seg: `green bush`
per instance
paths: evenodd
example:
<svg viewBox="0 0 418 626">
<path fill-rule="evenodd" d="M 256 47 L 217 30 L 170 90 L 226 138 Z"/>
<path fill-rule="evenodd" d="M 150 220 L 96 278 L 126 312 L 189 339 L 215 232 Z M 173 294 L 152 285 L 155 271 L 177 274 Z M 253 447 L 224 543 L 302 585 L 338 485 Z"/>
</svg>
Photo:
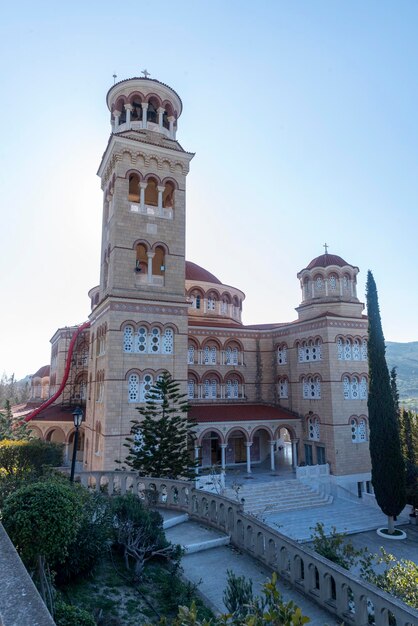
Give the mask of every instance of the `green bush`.
<svg viewBox="0 0 418 626">
<path fill-rule="evenodd" d="M 110 498 L 102 494 L 90 491 L 78 485 L 74 488 L 82 505 L 81 519 L 75 539 L 68 546 L 68 553 L 64 560 L 56 568 L 56 583 L 61 584 L 67 582 L 76 576 L 88 574 L 103 555 L 110 548 L 112 535 Z"/>
<path fill-rule="evenodd" d="M 96 623 L 93 617 L 88 612 L 83 609 L 63 603 L 59 603 L 54 612 L 54 620 L 57 626 L 96 626 Z"/>
<path fill-rule="evenodd" d="M 223 601 L 229 612 L 236 615 L 245 615 L 248 606 L 253 600 L 252 579 L 246 580 L 245 576 L 236 576 L 232 570 L 227 570 L 227 586 L 224 591 L 223 596 Z"/>
<path fill-rule="evenodd" d="M 53 480 L 29 484 L 22 487 L 5 499 L 2 511 L 2 523 L 26 565 L 33 566 L 42 556 L 50 567 L 64 560 L 68 553 L 68 547 L 75 539 L 82 520 L 82 504 L 79 496 L 71 484 Z"/>
<path fill-rule="evenodd" d="M 42 475 L 45 466 L 55 467 L 62 465 L 62 458 L 63 448 L 62 444 L 46 442 L 36 438 L 31 440 L 6 440 L 0 441 L 0 474 L 8 476 L 12 475 L 19 476 L 26 473 L 31 472 L 37 476 Z"/>
</svg>

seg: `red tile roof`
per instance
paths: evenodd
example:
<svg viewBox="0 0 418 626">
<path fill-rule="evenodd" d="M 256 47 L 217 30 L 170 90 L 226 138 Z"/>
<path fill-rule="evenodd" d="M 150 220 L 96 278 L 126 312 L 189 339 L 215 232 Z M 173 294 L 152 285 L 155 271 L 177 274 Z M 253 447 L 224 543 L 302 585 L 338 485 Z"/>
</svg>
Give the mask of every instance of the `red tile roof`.
<svg viewBox="0 0 418 626">
<path fill-rule="evenodd" d="M 36 373 L 32 375 L 35 379 L 35 377 L 39 377 L 42 378 L 50 375 L 50 366 L 48 365 L 44 365 L 46 366 L 41 367 Z"/>
<path fill-rule="evenodd" d="M 212 283 L 218 284 L 222 284 L 220 280 L 208 271 L 200 266 L 190 261 L 186 261 L 186 280 L 207 282 Z"/>
<path fill-rule="evenodd" d="M 329 266 L 334 265 L 341 267 L 351 265 L 339 256 L 330 254 L 326 253 L 328 254 L 323 254 L 317 257 L 310 262 L 306 269 L 313 269 L 317 267 L 321 267 L 324 268 Z"/>
<path fill-rule="evenodd" d="M 189 414 L 197 423 L 214 422 L 268 420 L 290 420 L 300 419 L 297 415 L 292 413 L 281 407 L 259 404 L 241 404 L 237 403 L 225 404 L 202 404 L 193 404 Z"/>
</svg>

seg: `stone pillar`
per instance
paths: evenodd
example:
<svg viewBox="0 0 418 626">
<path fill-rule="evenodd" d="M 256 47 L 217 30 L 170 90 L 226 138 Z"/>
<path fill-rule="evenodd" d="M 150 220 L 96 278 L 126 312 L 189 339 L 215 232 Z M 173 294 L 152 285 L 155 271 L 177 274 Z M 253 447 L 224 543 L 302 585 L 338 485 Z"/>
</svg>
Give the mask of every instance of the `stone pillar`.
<svg viewBox="0 0 418 626">
<path fill-rule="evenodd" d="M 151 284 L 152 284 L 153 280 L 152 273 L 152 261 L 155 255 L 155 253 L 153 252 L 147 252 L 148 262 L 148 283 Z"/>
<path fill-rule="evenodd" d="M 159 185 L 157 186 L 158 194 L 158 214 L 161 215 L 163 214 L 163 193 L 165 189 L 165 186 L 161 185 Z"/>
<path fill-rule="evenodd" d="M 195 457 L 195 461 L 198 461 L 199 459 L 199 454 L 200 446 L 196 445 L 194 448 Z M 199 467 L 196 463 L 195 472 L 197 474 L 199 474 Z"/>
<path fill-rule="evenodd" d="M 162 107 L 159 107 L 158 110 L 158 124 L 161 131 L 163 127 L 163 115 L 165 111 L 166 110 Z"/>
<path fill-rule="evenodd" d="M 175 120 L 174 116 L 170 116 L 168 117 L 169 125 L 169 133 L 170 137 L 174 139 L 174 120 Z"/>
<path fill-rule="evenodd" d="M 147 102 L 143 102 L 142 105 L 142 128 L 146 129 L 147 127 L 147 114 L 148 104 Z"/>
<path fill-rule="evenodd" d="M 126 124 L 128 128 L 130 128 L 131 116 L 132 105 L 130 104 L 126 104 L 124 105 L 126 112 Z"/>
<path fill-rule="evenodd" d="M 297 440 L 293 440 L 291 441 L 292 449 L 292 468 L 295 470 L 298 464 L 297 453 Z"/>
<path fill-rule="evenodd" d="M 271 470 L 274 471 L 275 469 L 275 460 L 274 451 L 275 441 L 273 440 L 274 441 L 269 441 L 270 447 L 270 460 Z"/>
<path fill-rule="evenodd" d="M 252 442 L 245 442 L 246 450 L 246 457 L 247 469 L 247 473 L 251 473 L 251 454 L 250 450 L 252 445 Z"/>
<path fill-rule="evenodd" d="M 145 210 L 145 190 L 147 186 L 148 183 L 146 182 L 141 182 L 139 183 L 140 191 L 140 206 L 141 212 L 144 212 Z"/>
<path fill-rule="evenodd" d="M 325 285 L 325 296 L 328 296 L 328 279 L 327 277 L 324 281 Z"/>
<path fill-rule="evenodd" d="M 226 462 L 226 451 L 227 445 L 226 443 L 222 443 L 220 444 L 221 452 L 221 466 L 222 470 L 225 470 Z"/>
<path fill-rule="evenodd" d="M 118 129 L 119 125 L 119 120 L 121 113 L 120 111 L 116 110 L 113 112 L 114 118 L 114 126 L 113 128 L 115 132 Z"/>
</svg>

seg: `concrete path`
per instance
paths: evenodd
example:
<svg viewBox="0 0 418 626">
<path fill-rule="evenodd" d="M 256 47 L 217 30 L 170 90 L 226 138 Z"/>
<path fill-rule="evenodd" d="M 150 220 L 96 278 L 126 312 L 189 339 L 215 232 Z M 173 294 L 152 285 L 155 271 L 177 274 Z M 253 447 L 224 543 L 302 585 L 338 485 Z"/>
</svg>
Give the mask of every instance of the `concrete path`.
<svg viewBox="0 0 418 626">
<path fill-rule="evenodd" d="M 232 570 L 236 575 L 245 576 L 253 581 L 253 590 L 255 594 L 259 594 L 264 583 L 271 578 L 272 572 L 254 559 L 229 545 L 209 549 L 204 547 L 205 542 L 218 538 L 225 538 L 224 534 L 191 521 L 184 522 L 174 525 L 176 515 L 180 517 L 178 513 L 171 511 L 159 510 L 165 521 L 165 526 L 170 525 L 166 531 L 166 535 L 169 540 L 184 546 L 195 545 L 200 541 L 203 550 L 185 554 L 182 559 L 182 566 L 185 578 L 197 586 L 199 592 L 210 608 L 218 613 L 227 611 L 222 599 L 227 580 L 227 571 Z M 301 609 L 303 613 L 311 618 L 310 626 L 335 626 L 340 623 L 336 618 L 300 593 L 292 589 L 288 584 L 279 578 L 278 587 L 285 601 L 293 600 Z"/>
<path fill-rule="evenodd" d="M 317 522 L 323 522 L 326 532 L 330 532 L 332 525 L 336 527 L 337 531 L 349 534 L 378 529 L 376 528 L 387 525 L 387 518 L 378 508 L 361 503 L 339 497 L 331 503 L 323 506 L 311 508 L 307 510 L 297 510 L 278 513 L 266 513 L 262 515 L 263 521 L 270 526 L 277 529 L 282 533 L 298 541 L 303 542 L 309 541 L 314 528 Z M 399 516 L 397 526 L 409 522 L 408 516 Z"/>
</svg>

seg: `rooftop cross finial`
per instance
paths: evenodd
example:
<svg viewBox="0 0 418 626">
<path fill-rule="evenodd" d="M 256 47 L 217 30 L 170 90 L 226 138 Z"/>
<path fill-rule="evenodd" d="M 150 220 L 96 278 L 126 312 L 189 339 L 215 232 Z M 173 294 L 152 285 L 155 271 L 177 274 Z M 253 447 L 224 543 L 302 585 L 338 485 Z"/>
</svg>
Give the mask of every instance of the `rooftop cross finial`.
<svg viewBox="0 0 418 626">
<path fill-rule="evenodd" d="M 328 252 L 328 245 L 326 242 L 323 246 L 325 250 L 325 254 L 329 253 Z"/>
<path fill-rule="evenodd" d="M 113 74 L 114 84 L 115 84 L 117 76 L 117 74 L 115 73 Z"/>
<path fill-rule="evenodd" d="M 145 69 L 140 72 L 145 76 L 143 77 L 147 78 L 151 75 L 150 74 L 147 70 L 148 69 Z"/>
</svg>

